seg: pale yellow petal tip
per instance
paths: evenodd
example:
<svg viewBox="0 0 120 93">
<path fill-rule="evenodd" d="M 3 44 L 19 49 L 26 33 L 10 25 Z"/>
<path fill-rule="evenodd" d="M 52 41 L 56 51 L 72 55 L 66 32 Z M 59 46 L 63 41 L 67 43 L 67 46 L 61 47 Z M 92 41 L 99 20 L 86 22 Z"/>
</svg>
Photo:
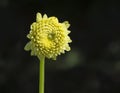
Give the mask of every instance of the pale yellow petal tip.
<svg viewBox="0 0 120 93">
<path fill-rule="evenodd" d="M 70 26 L 69 22 L 67 21 L 62 22 L 65 24 L 66 28 L 69 28 Z"/>
<path fill-rule="evenodd" d="M 69 47 L 67 47 L 66 51 L 70 51 L 72 49 Z"/>
<path fill-rule="evenodd" d="M 53 16 L 48 19 L 57 23 L 59 22 L 57 17 Z"/>
<path fill-rule="evenodd" d="M 69 39 L 69 43 L 73 42 L 71 41 L 73 40 Z"/>
<path fill-rule="evenodd" d="M 47 19 L 48 18 L 46 14 L 44 14 L 43 17 L 43 19 Z"/>
<path fill-rule="evenodd" d="M 40 22 L 38 21 L 42 20 L 42 16 L 41 13 L 38 12 L 36 15 L 36 22 Z"/>
</svg>

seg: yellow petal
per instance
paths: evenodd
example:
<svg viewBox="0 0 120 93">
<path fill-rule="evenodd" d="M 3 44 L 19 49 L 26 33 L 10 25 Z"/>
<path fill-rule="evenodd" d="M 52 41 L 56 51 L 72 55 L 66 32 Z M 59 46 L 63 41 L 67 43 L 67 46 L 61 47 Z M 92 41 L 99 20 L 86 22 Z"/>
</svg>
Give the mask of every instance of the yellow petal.
<svg viewBox="0 0 120 93">
<path fill-rule="evenodd" d="M 47 19 L 48 18 L 46 14 L 44 14 L 43 17 L 43 19 Z"/>
<path fill-rule="evenodd" d="M 42 16 L 41 13 L 38 12 L 36 15 L 36 22 L 40 22 L 38 21 L 42 20 Z"/>
<path fill-rule="evenodd" d="M 70 26 L 69 22 L 67 21 L 62 22 L 65 24 L 66 28 L 69 28 Z"/>
</svg>

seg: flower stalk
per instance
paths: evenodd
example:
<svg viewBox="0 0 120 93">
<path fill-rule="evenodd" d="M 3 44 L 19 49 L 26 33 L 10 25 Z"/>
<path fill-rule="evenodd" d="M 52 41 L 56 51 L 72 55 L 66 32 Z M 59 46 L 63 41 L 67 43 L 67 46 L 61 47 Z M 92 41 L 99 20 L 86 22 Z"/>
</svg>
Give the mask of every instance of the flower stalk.
<svg viewBox="0 0 120 93">
<path fill-rule="evenodd" d="M 44 83 L 45 79 L 44 81 L 45 73 L 45 57 L 41 57 L 39 65 L 39 93 L 44 93 Z"/>
</svg>

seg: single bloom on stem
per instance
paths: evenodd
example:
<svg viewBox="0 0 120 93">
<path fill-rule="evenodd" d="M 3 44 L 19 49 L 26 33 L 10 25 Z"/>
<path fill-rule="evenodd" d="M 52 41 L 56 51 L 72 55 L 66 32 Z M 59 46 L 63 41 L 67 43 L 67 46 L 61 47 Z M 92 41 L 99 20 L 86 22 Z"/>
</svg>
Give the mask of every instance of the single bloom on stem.
<svg viewBox="0 0 120 93">
<path fill-rule="evenodd" d="M 30 27 L 30 31 L 28 35 L 27 36 L 28 40 L 29 39 L 31 40 L 26 44 L 24 49 L 27 51 L 31 50 L 31 55 L 36 56 L 40 59 L 41 59 L 41 57 L 51 58 L 55 60 L 57 56 L 66 51 L 70 51 L 69 43 L 73 42 L 72 41 L 68 35 L 71 32 L 68 29 L 70 25 L 68 22 L 69 21 L 66 21 L 62 23 L 60 23 L 56 17 L 47 17 L 47 15 L 46 14 L 42 15 L 44 16 L 42 17 L 41 13 L 37 13 L 36 16 L 36 22 L 33 22 L 31 26 Z"/>
</svg>

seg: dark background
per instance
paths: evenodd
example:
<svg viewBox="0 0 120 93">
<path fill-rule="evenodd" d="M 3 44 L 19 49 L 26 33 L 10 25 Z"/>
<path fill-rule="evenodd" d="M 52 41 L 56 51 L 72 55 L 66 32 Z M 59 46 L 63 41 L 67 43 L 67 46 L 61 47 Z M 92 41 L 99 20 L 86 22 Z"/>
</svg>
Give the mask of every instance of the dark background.
<svg viewBox="0 0 120 93">
<path fill-rule="evenodd" d="M 49 16 L 57 16 L 61 23 L 66 20 L 70 21 L 71 27 L 68 29 L 71 30 L 70 36 L 73 41 L 70 45 L 72 50 L 63 55 L 59 56 L 56 61 L 46 59 L 45 93 L 120 93 L 120 10 L 119 6 L 120 6 L 119 0 L 0 0 L 0 93 L 38 93 L 39 68 L 39 60 L 35 57 L 31 57 L 29 52 L 24 51 L 24 47 L 28 40 L 25 36 L 29 33 L 31 23 L 35 21 L 36 13 L 40 11 L 43 15 L 45 13 Z"/>
</svg>

